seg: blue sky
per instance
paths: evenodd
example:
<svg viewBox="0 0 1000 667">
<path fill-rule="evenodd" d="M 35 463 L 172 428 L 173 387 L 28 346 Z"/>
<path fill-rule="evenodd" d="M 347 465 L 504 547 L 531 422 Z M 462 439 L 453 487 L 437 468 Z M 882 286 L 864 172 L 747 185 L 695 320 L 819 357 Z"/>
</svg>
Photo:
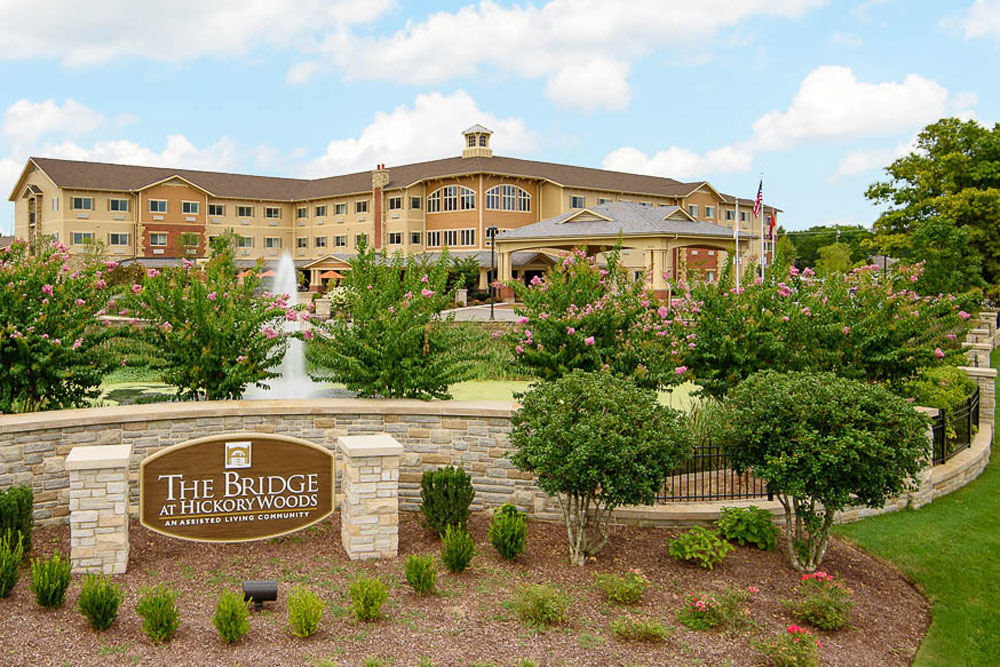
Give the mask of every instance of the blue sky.
<svg viewBox="0 0 1000 667">
<path fill-rule="evenodd" d="M 493 146 L 497 154 L 713 182 L 722 191 L 752 197 L 763 172 L 766 199 L 786 211 L 781 223 L 794 230 L 816 224 L 870 224 L 878 214 L 862 195 L 890 161 L 906 152 L 921 126 L 952 114 L 991 125 L 1000 119 L 1000 0 L 559 0 L 526 2 L 408 2 L 401 0 L 175 0 L 171 2 L 91 1 L 84 10 L 68 11 L 77 2 L 0 0 L 0 189 L 8 195 L 29 154 L 312 178 L 459 154 L 462 129 L 478 121 L 495 131 Z M 12 230 L 13 204 L 0 208 L 0 231 Z"/>
</svg>

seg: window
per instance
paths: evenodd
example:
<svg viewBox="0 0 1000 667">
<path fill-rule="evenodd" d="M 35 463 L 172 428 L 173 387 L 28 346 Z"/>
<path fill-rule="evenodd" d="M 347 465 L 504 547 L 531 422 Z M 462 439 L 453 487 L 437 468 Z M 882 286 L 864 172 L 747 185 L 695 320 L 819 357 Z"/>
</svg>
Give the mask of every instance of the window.
<svg viewBox="0 0 1000 667">
<path fill-rule="evenodd" d="M 109 199 L 109 210 L 113 212 L 127 212 L 129 209 L 129 201 L 126 199 Z"/>
<path fill-rule="evenodd" d="M 182 245 L 187 248 L 197 247 L 199 244 L 200 238 L 197 233 L 181 233 L 181 239 Z"/>
<path fill-rule="evenodd" d="M 612 202 L 612 199 L 599 197 L 598 200 L 598 205 L 606 204 Z"/>
<path fill-rule="evenodd" d="M 315 247 L 319 248 L 323 248 L 327 247 L 327 236 L 319 236 L 314 238 Z"/>
<path fill-rule="evenodd" d="M 240 248 L 252 248 L 254 245 L 252 237 L 246 237 L 240 236 L 237 242 L 237 246 Z"/>
<path fill-rule="evenodd" d="M 486 199 L 486 210 L 493 210 L 516 211 L 526 212 L 531 210 L 530 205 L 530 196 L 528 192 L 519 187 L 512 185 L 498 185 L 486 191 L 485 195 Z"/>
<path fill-rule="evenodd" d="M 695 249 L 696 250 L 691 250 L 690 253 L 693 256 L 697 256 L 699 253 L 699 251 Z"/>
<path fill-rule="evenodd" d="M 732 221 L 734 218 L 734 211 L 731 209 L 727 209 L 725 212 L 725 220 L 728 221 Z"/>
<path fill-rule="evenodd" d="M 467 138 L 469 148 L 470 147 L 475 147 L 476 143 L 475 135 L 470 134 Z"/>
<path fill-rule="evenodd" d="M 297 207 L 296 217 L 300 219 L 308 217 L 308 207 Z"/>
<path fill-rule="evenodd" d="M 336 235 L 335 238 L 335 247 L 346 247 L 347 243 L 347 239 L 346 235 Z"/>
<path fill-rule="evenodd" d="M 460 233 L 461 245 L 468 246 L 475 245 L 475 229 L 463 229 Z"/>
<path fill-rule="evenodd" d="M 153 213 L 167 213 L 167 200 L 149 200 L 149 211 Z"/>
<path fill-rule="evenodd" d="M 243 218 L 249 218 L 254 216 L 254 207 L 250 206 L 237 206 L 237 216 Z"/>
<path fill-rule="evenodd" d="M 402 197 L 392 197 L 388 199 L 387 204 L 388 210 L 402 210 Z"/>
<path fill-rule="evenodd" d="M 335 205 L 335 215 L 345 215 L 347 206 L 346 203 L 339 203 Z"/>
<path fill-rule="evenodd" d="M 410 198 L 410 208 L 414 210 L 419 210 L 421 207 L 421 198 L 412 196 Z"/>
<path fill-rule="evenodd" d="M 705 206 L 705 217 L 709 219 L 715 219 L 715 206 Z"/>
<path fill-rule="evenodd" d="M 72 208 L 75 210 L 93 210 L 93 199 L 89 197 L 72 197 Z"/>
<path fill-rule="evenodd" d="M 640 206 L 647 207 L 651 207 L 651 203 L 646 201 L 641 201 L 640 204 Z"/>
<path fill-rule="evenodd" d="M 216 204 L 208 204 L 208 214 L 211 216 L 225 216 L 225 209 L 224 205 Z"/>
<path fill-rule="evenodd" d="M 109 245 L 114 246 L 127 246 L 129 243 L 129 235 L 126 233 L 109 233 Z"/>
<path fill-rule="evenodd" d="M 281 217 L 280 212 L 281 212 L 279 207 L 265 207 L 265 218 L 272 219 L 277 219 Z"/>
<path fill-rule="evenodd" d="M 402 245 L 402 232 L 390 232 L 388 235 L 388 241 L 389 245 Z"/>
<path fill-rule="evenodd" d="M 713 270 L 707 270 L 705 276 L 705 281 L 711 283 L 715 282 L 716 278 L 716 272 Z"/>
<path fill-rule="evenodd" d="M 182 204 L 182 213 L 186 215 L 197 215 L 199 212 L 199 202 L 193 202 L 183 201 Z"/>
<path fill-rule="evenodd" d="M 707 252 L 709 256 L 715 256 L 715 254 L 716 254 L 714 250 L 709 250 Z"/>
<path fill-rule="evenodd" d="M 91 232 L 73 232 L 72 237 L 73 245 L 77 245 L 86 244 L 92 242 L 93 236 Z"/>
<path fill-rule="evenodd" d="M 416 245 L 421 245 L 421 232 L 411 232 L 410 243 Z"/>
<path fill-rule="evenodd" d="M 150 233 L 149 237 L 151 246 L 167 246 L 167 233 Z"/>
<path fill-rule="evenodd" d="M 321 206 L 316 206 L 314 211 L 316 217 L 325 217 L 327 214 L 327 208 L 326 204 Z"/>
<path fill-rule="evenodd" d="M 368 203 L 367 199 L 362 201 L 355 201 L 355 214 L 363 214 L 368 212 Z"/>
<path fill-rule="evenodd" d="M 265 248 L 273 249 L 277 248 L 281 248 L 281 241 L 280 237 L 265 237 Z"/>
<path fill-rule="evenodd" d="M 742 222 L 746 222 L 748 218 L 747 219 L 747 215 L 746 211 L 741 211 L 740 214 L 740 221 Z"/>
<path fill-rule="evenodd" d="M 428 231 L 427 234 L 427 247 L 439 247 L 441 244 L 441 232 L 437 231 Z"/>
<path fill-rule="evenodd" d="M 54 211 L 58 211 L 59 209 L 59 198 L 57 197 L 53 197 L 52 200 L 52 210 Z"/>
<path fill-rule="evenodd" d="M 585 207 L 585 198 L 582 196 L 571 196 L 571 200 L 570 204 L 571 208 L 578 209 Z"/>
<path fill-rule="evenodd" d="M 689 205 L 688 208 L 689 214 L 693 217 L 698 217 L 699 213 L 699 209 L 698 205 Z"/>
<path fill-rule="evenodd" d="M 296 240 L 296 247 L 300 249 L 304 249 L 308 247 L 308 237 L 298 237 Z"/>
<path fill-rule="evenodd" d="M 457 245 L 458 237 L 457 230 L 445 230 L 444 233 L 444 242 L 446 246 L 452 247 Z"/>
<path fill-rule="evenodd" d="M 355 235 L 354 240 L 354 244 L 356 248 L 364 242 L 367 243 L 367 235 L 364 233 L 360 233 Z"/>
<path fill-rule="evenodd" d="M 471 210 L 475 209 L 475 193 L 472 189 L 462 186 L 446 186 L 432 193 L 428 198 L 428 212 L 433 213 L 444 211 Z"/>
<path fill-rule="evenodd" d="M 488 146 L 487 145 L 487 135 L 483 134 L 479 136 L 479 146 L 484 147 Z"/>
</svg>

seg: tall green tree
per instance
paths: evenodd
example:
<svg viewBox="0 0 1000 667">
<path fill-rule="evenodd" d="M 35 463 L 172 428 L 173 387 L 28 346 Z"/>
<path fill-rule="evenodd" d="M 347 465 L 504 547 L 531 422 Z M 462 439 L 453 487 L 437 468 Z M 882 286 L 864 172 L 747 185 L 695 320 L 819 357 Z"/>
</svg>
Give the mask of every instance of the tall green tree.
<svg viewBox="0 0 1000 667">
<path fill-rule="evenodd" d="M 811 227 L 807 230 L 791 231 L 780 237 L 789 239 L 793 242 L 796 250 L 796 256 L 792 259 L 795 266 L 801 270 L 808 267 L 815 269 L 820 259 L 820 249 L 833 244 L 843 244 L 849 249 L 850 261 L 851 265 L 857 264 L 868 257 L 871 251 L 866 245 L 874 236 L 872 231 L 861 226 L 841 225 L 822 225 Z"/>
<path fill-rule="evenodd" d="M 843 243 L 835 243 L 819 249 L 819 259 L 816 264 L 816 270 L 819 275 L 823 277 L 829 276 L 835 273 L 846 273 L 850 270 L 852 265 L 850 247 Z"/>
<path fill-rule="evenodd" d="M 865 196 L 876 204 L 890 207 L 876 220 L 874 245 L 886 254 L 908 260 L 926 261 L 925 271 L 917 287 L 923 293 L 955 292 L 982 286 L 993 296 L 1000 294 L 1000 143 L 1000 123 L 989 128 L 974 120 L 964 121 L 954 118 L 946 118 L 927 126 L 919 135 L 913 152 L 897 160 L 885 169 L 890 179 L 870 185 Z"/>
</svg>

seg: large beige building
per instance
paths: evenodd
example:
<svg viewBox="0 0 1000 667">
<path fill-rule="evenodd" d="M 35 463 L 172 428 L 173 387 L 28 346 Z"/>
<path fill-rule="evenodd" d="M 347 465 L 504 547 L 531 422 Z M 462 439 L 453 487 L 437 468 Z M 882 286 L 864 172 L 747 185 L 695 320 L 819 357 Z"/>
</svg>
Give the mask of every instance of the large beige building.
<svg viewBox="0 0 1000 667">
<path fill-rule="evenodd" d="M 379 165 L 373 171 L 309 180 L 38 158 L 29 159 L 9 199 L 15 203 L 15 236 L 29 240 L 52 237 L 81 254 L 91 243 L 101 242 L 108 257 L 154 265 L 205 257 L 210 238 L 232 228 L 239 237 L 239 259 L 248 264 L 261 257 L 271 261 L 287 250 L 315 288 L 326 273 L 343 269 L 362 237 L 377 247 L 409 254 L 440 252 L 446 246 L 453 255 L 476 254 L 487 267 L 490 245 L 486 229 L 513 230 L 564 214 L 612 202 L 628 201 L 644 206 L 676 206 L 693 220 L 732 228 L 737 214 L 734 197 L 722 194 L 705 181 L 685 183 L 673 179 L 495 156 L 490 147 L 491 132 L 478 124 L 464 131 L 462 156 L 398 166 Z M 520 252 L 503 273 L 516 277 L 545 264 L 537 253 Z M 740 228 L 748 234 L 760 229 L 760 221 L 752 216 L 750 200 L 740 200 Z M 644 263 L 639 249 L 626 252 L 626 262 L 641 268 Z M 745 250 L 751 255 L 760 254 L 758 240 Z M 705 270 L 715 272 L 714 262 L 703 263 Z"/>
</svg>

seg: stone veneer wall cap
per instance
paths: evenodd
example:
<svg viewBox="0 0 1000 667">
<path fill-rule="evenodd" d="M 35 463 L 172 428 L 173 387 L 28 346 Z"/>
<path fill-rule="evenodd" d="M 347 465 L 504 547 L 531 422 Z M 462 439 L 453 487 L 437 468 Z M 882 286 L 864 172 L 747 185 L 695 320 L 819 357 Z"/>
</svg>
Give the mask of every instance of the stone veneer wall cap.
<svg viewBox="0 0 1000 667">
<path fill-rule="evenodd" d="M 986 367 L 979 367 L 959 366 L 958 368 L 965 372 L 968 375 L 982 377 L 997 377 L 999 369 Z"/>
<path fill-rule="evenodd" d="M 111 424 L 192 418 L 233 417 L 264 415 L 306 415 L 323 416 L 341 414 L 382 414 L 448 416 L 509 417 L 516 404 L 505 401 L 424 401 L 412 399 L 288 399 L 284 400 L 260 400 L 189 402 L 119 406 L 27 413 L 0 416 L 0 434 L 37 430 L 41 428 L 67 428 L 89 426 L 107 423 Z"/>
<path fill-rule="evenodd" d="M 338 440 L 338 447 L 349 457 L 401 456 L 404 452 L 404 446 L 391 436 L 384 434 L 349 436 L 341 436 Z"/>
<path fill-rule="evenodd" d="M 75 446 L 65 459 L 65 470 L 81 470 L 111 468 L 128 468 L 130 464 L 130 458 L 132 450 L 132 444 L 124 445 L 88 446 Z"/>
</svg>

